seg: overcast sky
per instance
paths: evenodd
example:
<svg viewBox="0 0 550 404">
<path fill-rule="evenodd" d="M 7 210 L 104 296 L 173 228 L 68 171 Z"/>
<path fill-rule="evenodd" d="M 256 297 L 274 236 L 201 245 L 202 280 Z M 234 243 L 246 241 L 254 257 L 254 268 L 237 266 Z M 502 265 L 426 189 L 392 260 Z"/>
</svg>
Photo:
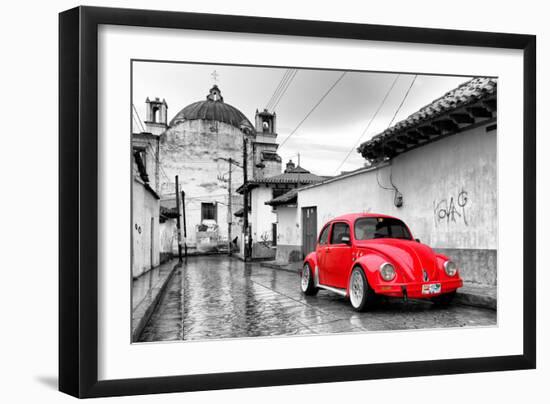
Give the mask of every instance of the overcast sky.
<svg viewBox="0 0 550 404">
<path fill-rule="evenodd" d="M 411 87 L 415 74 L 401 74 L 366 133 L 361 136 L 396 78 L 396 74 L 365 72 L 347 72 L 315 110 L 279 150 L 284 163 L 290 159 L 296 161 L 299 152 L 303 167 L 318 175 L 332 175 L 362 167 L 365 160 L 354 150 L 359 144 L 386 129 L 405 97 L 404 102 L 395 119 L 394 124 L 470 78 L 468 77 L 430 76 L 418 76 Z M 205 99 L 209 90 L 215 82 L 212 73 L 217 72 L 217 82 L 225 102 L 237 108 L 244 113 L 253 124 L 256 109 L 265 109 L 285 74 L 287 68 L 272 68 L 175 63 L 133 62 L 133 102 L 141 119 L 145 120 L 145 99 L 157 97 L 166 99 L 168 106 L 168 121 L 188 104 Z M 344 72 L 299 69 L 276 107 L 278 143 L 283 142 Z M 341 165 L 347 154 L 354 149 L 349 158 Z M 409 95 L 404 97 L 410 87 Z"/>
</svg>

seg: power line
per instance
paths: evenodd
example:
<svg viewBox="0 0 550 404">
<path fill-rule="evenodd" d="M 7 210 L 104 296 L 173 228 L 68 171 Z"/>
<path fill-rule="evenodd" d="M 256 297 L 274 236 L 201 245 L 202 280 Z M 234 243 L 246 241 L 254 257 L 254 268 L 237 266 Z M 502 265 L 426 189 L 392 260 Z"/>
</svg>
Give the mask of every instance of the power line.
<svg viewBox="0 0 550 404">
<path fill-rule="evenodd" d="M 291 69 L 287 69 L 284 74 L 282 78 L 275 89 L 274 92 L 267 103 L 265 108 L 269 110 L 270 105 L 272 105 L 272 104 L 280 92 L 282 88 L 290 76 L 292 71 Z"/>
<path fill-rule="evenodd" d="M 277 85 L 273 93 L 270 98 L 266 104 L 265 108 L 268 109 L 269 107 L 273 102 L 273 101 L 280 90 L 283 84 L 286 80 L 289 74 L 290 70 L 291 69 L 287 69 L 284 74 L 282 78 Z"/>
<path fill-rule="evenodd" d="M 391 127 L 396 117 L 404 103 L 408 96 L 410 91 L 414 84 L 418 76 L 419 75 L 415 75 L 403 98 L 394 115 L 393 115 L 392 119 L 389 124 L 388 127 L 389 128 Z"/>
<path fill-rule="evenodd" d="M 379 171 L 381 170 L 376 169 L 376 177 L 379 187 L 386 190 L 390 190 L 394 191 L 394 200 L 398 196 L 399 192 L 398 188 L 396 186 L 393 182 L 393 165 L 390 165 L 390 173 L 389 178 L 392 188 L 384 186 L 380 183 L 379 176 Z M 388 125 L 386 130 L 390 128 L 404 103 L 408 96 L 418 76 L 419 75 L 415 75 L 404 96 L 396 111 Z M 382 143 L 382 149 L 384 149 L 385 143 Z"/>
<path fill-rule="evenodd" d="M 279 146 L 279 149 L 285 144 L 292 135 L 294 135 L 299 128 L 316 109 L 328 95 L 334 88 L 343 78 L 347 73 L 348 72 L 343 72 L 339 77 L 323 95 L 320 99 L 306 115 L 295 128 L 285 139 Z"/>
<path fill-rule="evenodd" d="M 298 70 L 294 68 L 292 75 L 287 82 L 284 89 L 282 91 L 274 103 L 271 107 L 271 110 L 275 110 L 277 106 L 284 96 L 298 72 Z"/>
<path fill-rule="evenodd" d="M 137 130 L 140 130 L 139 125 L 139 123 L 135 115 L 133 113 L 132 115 L 133 120 L 135 127 L 136 125 Z M 132 131 L 133 133 L 133 130 Z"/>
<path fill-rule="evenodd" d="M 137 110 L 134 104 L 132 102 L 132 106 L 141 127 L 142 132 L 146 132 L 145 128 Z"/>
<path fill-rule="evenodd" d="M 147 145 L 151 151 L 151 152 L 156 160 L 159 170 L 161 173 L 164 176 L 168 183 L 171 183 L 170 179 L 166 173 L 165 172 L 160 163 L 160 157 L 152 147 L 150 143 L 147 143 Z"/>
<path fill-rule="evenodd" d="M 390 87 L 385 94 L 384 98 L 382 100 L 377 109 L 369 121 L 367 125 L 360 135 L 354 143 L 352 147 L 349 151 L 346 156 L 335 171 L 337 173 L 347 160 L 351 154 L 363 137 L 367 132 L 380 111 L 384 105 L 389 95 L 393 89 L 400 75 L 398 74 L 393 81 Z"/>
</svg>

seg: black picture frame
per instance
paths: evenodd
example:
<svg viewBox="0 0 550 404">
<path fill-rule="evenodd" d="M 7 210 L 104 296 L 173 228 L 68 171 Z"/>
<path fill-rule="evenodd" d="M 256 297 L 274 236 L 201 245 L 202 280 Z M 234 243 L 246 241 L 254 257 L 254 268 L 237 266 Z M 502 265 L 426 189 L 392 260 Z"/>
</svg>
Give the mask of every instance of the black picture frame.
<svg viewBox="0 0 550 404">
<path fill-rule="evenodd" d="M 536 368 L 536 65 L 536 36 L 527 35 L 312 21 L 175 12 L 87 7 L 79 7 L 60 13 L 59 18 L 59 287 L 59 390 L 80 398 L 299 384 L 510 370 Z M 98 28 L 99 24 L 268 34 L 414 43 L 519 49 L 523 51 L 524 64 L 523 91 L 523 182 L 523 223 L 523 355 L 490 357 L 289 369 L 98 381 L 98 175 L 98 56 Z"/>
</svg>

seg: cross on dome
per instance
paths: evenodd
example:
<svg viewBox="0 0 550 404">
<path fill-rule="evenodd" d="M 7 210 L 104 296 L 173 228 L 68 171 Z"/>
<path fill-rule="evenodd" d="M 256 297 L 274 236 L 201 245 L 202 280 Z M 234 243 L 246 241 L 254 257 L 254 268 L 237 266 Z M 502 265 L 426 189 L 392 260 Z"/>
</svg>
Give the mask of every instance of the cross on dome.
<svg viewBox="0 0 550 404">
<path fill-rule="evenodd" d="M 215 70 L 211 73 L 211 75 L 213 79 L 215 84 L 219 83 L 218 82 L 219 73 Z"/>
</svg>

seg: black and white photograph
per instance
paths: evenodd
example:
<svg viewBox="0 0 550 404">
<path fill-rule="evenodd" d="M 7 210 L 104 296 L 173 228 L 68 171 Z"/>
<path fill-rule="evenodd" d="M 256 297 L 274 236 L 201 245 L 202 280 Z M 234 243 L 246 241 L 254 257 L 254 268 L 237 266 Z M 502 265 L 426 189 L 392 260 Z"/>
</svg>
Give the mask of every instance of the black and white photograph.
<svg viewBox="0 0 550 404">
<path fill-rule="evenodd" d="M 498 270 L 497 77 L 260 66 L 135 59 L 130 62 L 131 188 L 131 339 L 133 343 L 383 332 L 445 328 L 496 327 Z"/>
</svg>

